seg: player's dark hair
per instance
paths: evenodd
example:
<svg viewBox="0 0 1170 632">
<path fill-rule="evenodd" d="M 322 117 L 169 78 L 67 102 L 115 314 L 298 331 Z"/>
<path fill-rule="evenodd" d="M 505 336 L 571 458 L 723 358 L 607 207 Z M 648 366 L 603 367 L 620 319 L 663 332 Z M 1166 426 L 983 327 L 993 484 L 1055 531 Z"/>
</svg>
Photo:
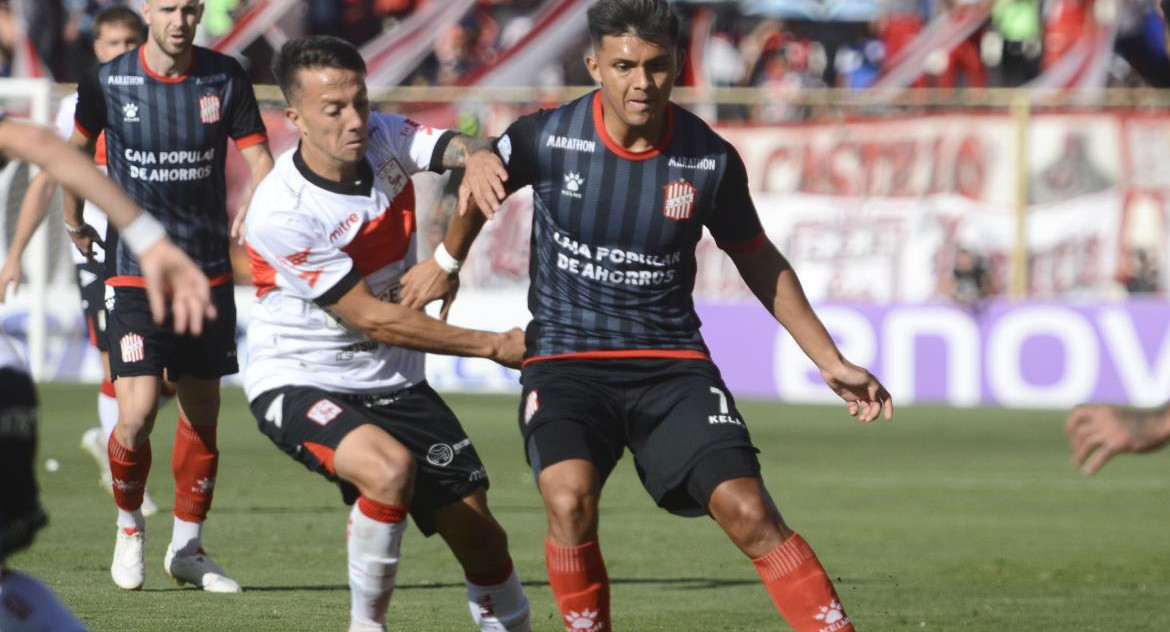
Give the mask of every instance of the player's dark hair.
<svg viewBox="0 0 1170 632">
<path fill-rule="evenodd" d="M 677 44 L 681 26 L 681 18 L 673 5 L 666 0 L 600 0 L 587 11 L 590 36 L 594 46 L 600 46 L 603 36 L 610 36 L 632 34 L 643 40 L 663 43 L 673 47 Z"/>
<path fill-rule="evenodd" d="M 316 35 L 287 41 L 281 48 L 273 63 L 272 73 L 287 102 L 291 105 L 296 97 L 298 71 L 305 68 L 334 68 L 354 71 L 364 76 L 367 71 L 365 62 L 358 50 L 350 43 L 337 37 L 322 35 Z"/>
<path fill-rule="evenodd" d="M 145 40 L 146 36 L 146 25 L 140 14 L 126 5 L 111 5 L 98 13 L 94 20 L 92 29 L 95 39 L 99 37 L 104 26 L 111 24 L 122 24 L 136 31 L 140 39 Z"/>
</svg>

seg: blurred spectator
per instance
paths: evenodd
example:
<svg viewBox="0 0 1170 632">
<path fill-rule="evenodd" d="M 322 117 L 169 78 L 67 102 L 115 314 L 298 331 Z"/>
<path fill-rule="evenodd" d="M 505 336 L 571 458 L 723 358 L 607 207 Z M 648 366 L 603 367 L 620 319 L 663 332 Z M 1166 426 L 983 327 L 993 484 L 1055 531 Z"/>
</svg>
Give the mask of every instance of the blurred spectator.
<svg viewBox="0 0 1170 632">
<path fill-rule="evenodd" d="M 1145 247 L 1126 247 L 1121 280 L 1129 294 L 1155 293 L 1160 289 L 1159 268 L 1156 255 Z"/>
<path fill-rule="evenodd" d="M 970 35 L 951 50 L 947 59 L 946 65 L 939 79 L 938 87 L 945 88 L 965 87 L 970 88 L 982 88 L 987 86 L 986 75 L 980 52 L 980 44 L 983 33 L 981 28 Z M 944 0 L 942 7 L 946 12 L 960 14 L 976 10 L 978 4 L 987 0 Z"/>
<path fill-rule="evenodd" d="M 1030 81 L 1039 75 L 1042 57 L 1043 35 L 1040 0 L 997 0 L 992 13 L 992 23 L 995 31 L 1002 40 L 1002 53 L 1000 58 L 1001 76 L 1001 84 L 1006 87 L 1018 87 Z"/>
<path fill-rule="evenodd" d="M 942 279 L 940 293 L 968 309 L 976 309 L 982 301 L 993 294 L 990 276 L 980 256 L 972 250 L 961 246 L 956 249 L 951 275 Z"/>
<path fill-rule="evenodd" d="M 1060 201 L 1104 190 L 1113 184 L 1113 179 L 1094 163 L 1088 147 L 1088 139 L 1084 133 L 1071 131 L 1065 135 L 1061 153 L 1054 161 L 1032 176 L 1030 195 L 1032 203 L 1044 203 Z"/>
</svg>

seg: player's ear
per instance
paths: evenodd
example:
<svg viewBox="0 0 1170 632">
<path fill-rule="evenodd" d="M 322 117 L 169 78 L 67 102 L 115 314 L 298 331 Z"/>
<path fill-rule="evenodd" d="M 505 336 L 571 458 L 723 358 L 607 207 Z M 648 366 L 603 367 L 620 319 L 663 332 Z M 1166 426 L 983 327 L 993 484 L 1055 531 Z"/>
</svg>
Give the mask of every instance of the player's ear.
<svg viewBox="0 0 1170 632">
<path fill-rule="evenodd" d="M 289 106 L 284 111 L 286 119 L 299 131 L 303 134 L 307 134 L 307 129 L 303 124 L 303 118 L 295 107 Z"/>
<path fill-rule="evenodd" d="M 602 83 L 600 71 L 600 66 L 596 56 L 596 49 L 591 47 L 584 57 L 584 63 L 589 73 L 595 82 L 600 85 Z"/>
</svg>

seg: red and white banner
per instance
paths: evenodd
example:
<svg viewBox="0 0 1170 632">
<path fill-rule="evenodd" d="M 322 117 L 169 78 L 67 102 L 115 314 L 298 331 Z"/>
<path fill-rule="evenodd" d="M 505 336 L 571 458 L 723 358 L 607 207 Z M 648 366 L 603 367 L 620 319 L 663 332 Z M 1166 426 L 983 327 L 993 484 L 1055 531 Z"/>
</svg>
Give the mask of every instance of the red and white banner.
<svg viewBox="0 0 1170 632">
<path fill-rule="evenodd" d="M 461 81 L 460 85 L 491 87 L 532 85 L 534 70 L 544 67 L 549 60 L 558 59 L 569 49 L 578 45 L 581 34 L 586 32 L 585 13 L 594 0 L 553 0 L 544 4 L 539 12 L 533 19 L 533 24 L 526 35 L 499 55 L 495 62 L 473 73 Z"/>
<path fill-rule="evenodd" d="M 424 9 L 415 12 L 394 27 L 362 46 L 361 52 L 368 65 L 367 84 L 377 87 L 391 87 L 399 85 L 433 51 L 435 43 L 446 28 L 462 19 L 474 6 L 477 0 L 443 0 L 429 3 Z"/>
<path fill-rule="evenodd" d="M 232 29 L 209 45 L 213 50 L 230 55 L 240 55 L 250 44 L 274 30 L 276 23 L 292 9 L 301 3 L 296 0 L 258 0 L 249 4 L 243 14 L 235 20 Z"/>
</svg>

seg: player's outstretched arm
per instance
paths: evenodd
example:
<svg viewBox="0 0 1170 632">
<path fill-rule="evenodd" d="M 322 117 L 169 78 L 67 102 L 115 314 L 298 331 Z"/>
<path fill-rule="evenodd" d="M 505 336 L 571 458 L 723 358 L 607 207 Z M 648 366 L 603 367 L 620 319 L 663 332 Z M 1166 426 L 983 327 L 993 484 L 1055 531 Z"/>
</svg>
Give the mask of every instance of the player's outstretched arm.
<svg viewBox="0 0 1170 632">
<path fill-rule="evenodd" d="M 458 196 L 457 215 L 464 215 L 471 211 L 479 210 L 487 219 L 492 219 L 499 210 L 503 201 L 507 196 L 505 184 L 508 179 L 507 169 L 499 156 L 489 148 L 476 151 L 467 157 L 464 175 L 459 187 Z"/>
<path fill-rule="evenodd" d="M 436 300 L 442 300 L 440 319 L 446 321 L 459 287 L 459 272 L 474 240 L 478 235 L 485 221 L 483 214 L 475 212 L 462 215 L 455 214 L 450 218 L 444 238 L 433 257 L 412 267 L 402 278 L 401 305 L 413 309 L 419 309 Z"/>
<path fill-rule="evenodd" d="M 153 315 L 157 323 L 165 319 L 165 295 L 170 294 L 175 328 L 179 332 L 201 333 L 203 319 L 215 317 L 207 278 L 192 261 L 166 238 L 165 229 L 152 217 L 144 212 L 110 179 L 97 170 L 86 156 L 56 136 L 52 130 L 36 125 L 4 119 L 0 123 L 0 153 L 36 164 L 73 193 L 88 198 L 105 211 L 111 221 L 121 232 L 123 241 L 138 258 L 145 277 Z"/>
<path fill-rule="evenodd" d="M 1138 453 L 1156 450 L 1170 443 L 1170 403 L 1157 408 L 1151 409 L 1128 408 L 1109 405 L 1084 405 L 1074 408 L 1067 417 L 1065 427 L 1075 463 L 1085 475 L 1093 475 L 1116 454 L 1124 452 Z"/>
<path fill-rule="evenodd" d="M 104 246 L 101 237 L 94 228 L 85 222 L 83 213 L 85 197 L 80 192 L 66 188 L 63 195 L 63 218 L 69 238 L 82 254 L 88 259 L 92 260 L 94 255 L 93 250 L 94 244 Z M 93 156 L 96 146 L 96 138 L 90 138 L 75 130 L 68 143 L 79 149 L 87 156 Z"/>
<path fill-rule="evenodd" d="M 750 252 L 738 252 L 729 254 L 749 288 L 782 325 L 786 328 L 800 347 L 818 368 L 827 384 L 848 403 L 849 413 L 863 422 L 870 422 L 883 415 L 888 421 L 893 415 L 893 404 L 890 395 L 877 379 L 866 370 L 851 363 L 843 357 L 823 324 L 812 309 L 794 271 L 789 263 L 770 241 L 765 240 L 762 246 Z"/>
<path fill-rule="evenodd" d="M 455 327 L 416 310 L 397 304 L 380 301 L 372 295 L 364 281 L 360 281 L 328 308 L 336 315 L 371 339 L 385 344 L 445 355 L 486 358 L 508 367 L 519 368 L 525 352 L 524 333 L 518 327 L 506 332 L 492 332 Z"/>
<path fill-rule="evenodd" d="M 45 218 L 53 192 L 54 182 L 43 169 L 30 183 L 20 208 L 16 226 L 3 267 L 0 271 L 0 303 L 4 302 L 7 289 L 11 283 L 14 293 L 19 285 L 22 277 L 21 258 L 33 235 Z"/>
</svg>

